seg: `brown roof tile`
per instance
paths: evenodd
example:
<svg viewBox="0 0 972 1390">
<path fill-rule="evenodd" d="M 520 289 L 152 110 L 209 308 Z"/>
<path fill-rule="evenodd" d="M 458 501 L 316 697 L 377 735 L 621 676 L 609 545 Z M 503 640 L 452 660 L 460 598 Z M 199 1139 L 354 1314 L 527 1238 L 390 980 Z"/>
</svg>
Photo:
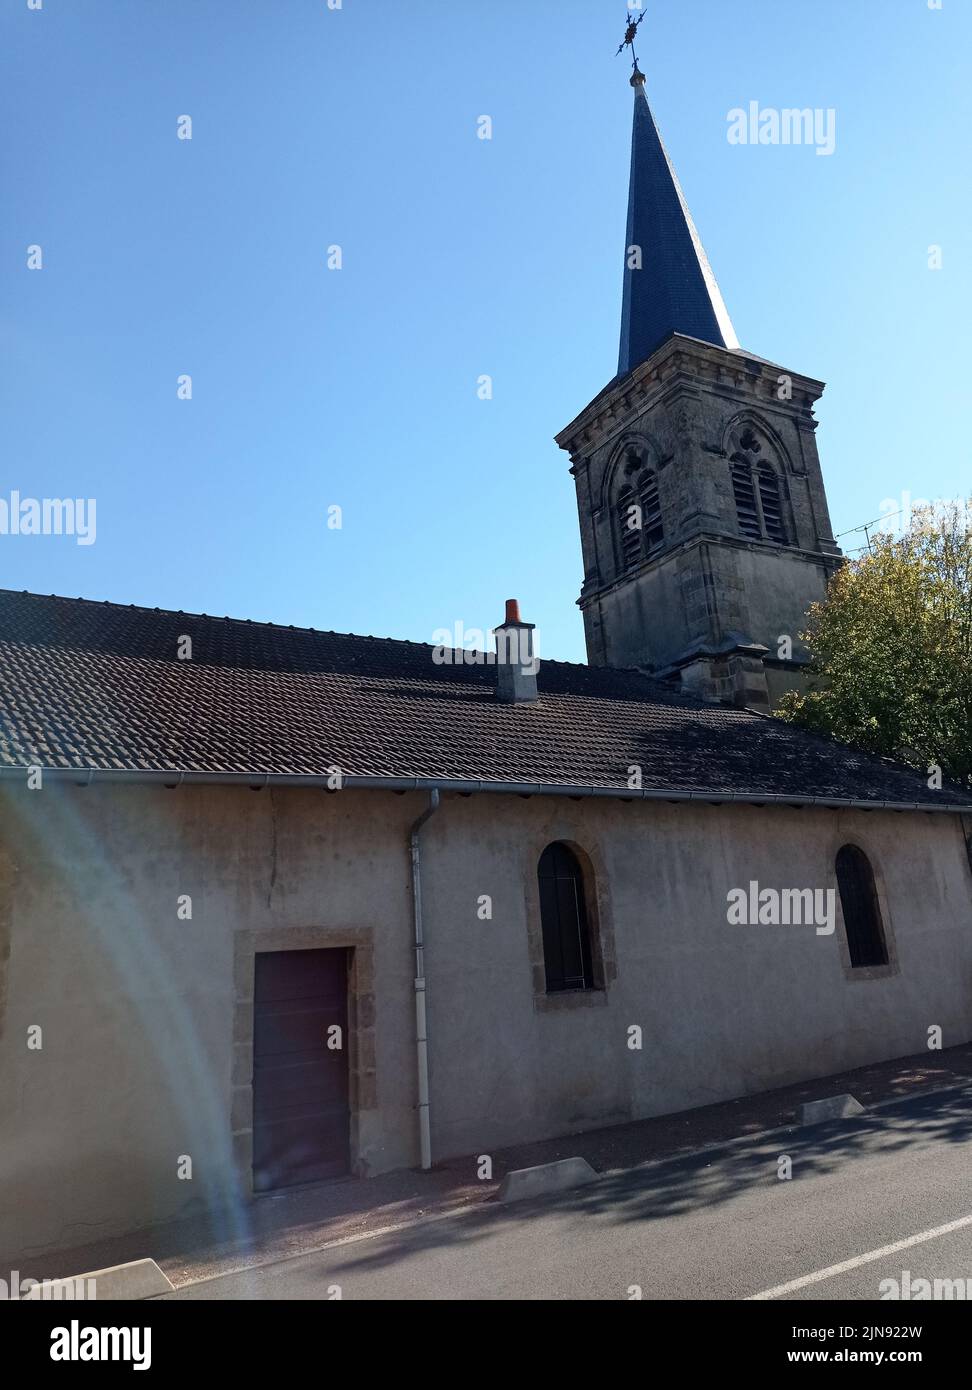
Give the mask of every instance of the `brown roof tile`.
<svg viewBox="0 0 972 1390">
<path fill-rule="evenodd" d="M 646 789 L 727 794 L 972 806 L 972 796 L 953 788 L 937 793 L 915 772 L 743 710 L 703 703 L 638 673 L 543 661 L 539 672 L 540 699 L 536 705 L 508 705 L 495 700 L 493 667 L 485 665 L 436 665 L 429 645 L 0 590 L 0 766 L 144 772 L 323 775 L 336 764 L 344 775 L 626 788 L 629 765 L 640 764 Z M 177 660 L 178 641 L 191 636 L 193 660 Z"/>
</svg>

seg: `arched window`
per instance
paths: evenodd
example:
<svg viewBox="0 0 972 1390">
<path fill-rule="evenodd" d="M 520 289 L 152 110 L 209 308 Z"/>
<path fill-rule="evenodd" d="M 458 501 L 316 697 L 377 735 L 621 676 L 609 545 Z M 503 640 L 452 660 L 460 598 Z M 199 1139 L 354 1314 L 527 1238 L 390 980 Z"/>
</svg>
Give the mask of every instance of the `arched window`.
<svg viewBox="0 0 972 1390">
<path fill-rule="evenodd" d="M 650 553 L 662 545 L 664 534 L 656 474 L 649 470 L 642 474 L 639 480 L 639 500 L 641 508 L 642 531 L 646 550 Z"/>
<path fill-rule="evenodd" d="M 731 476 L 738 522 L 741 533 L 745 536 L 756 539 L 761 539 L 761 530 L 755 495 L 751 466 L 747 460 L 737 455 L 731 460 Z"/>
<path fill-rule="evenodd" d="M 784 523 L 779 478 L 771 465 L 765 460 L 759 465 L 758 476 L 760 497 L 766 534 L 769 539 L 785 544 L 787 537 Z"/>
<path fill-rule="evenodd" d="M 548 993 L 594 988 L 591 942 L 582 871 L 574 854 L 564 843 L 553 843 L 543 851 L 538 866 L 541 920 L 546 987 Z"/>
<path fill-rule="evenodd" d="M 633 567 L 641 557 L 641 518 L 638 500 L 630 487 L 625 487 L 618 496 L 617 515 L 621 569 L 627 570 Z"/>
<path fill-rule="evenodd" d="M 621 467 L 621 475 L 614 505 L 617 534 L 618 573 L 630 572 L 645 558 L 651 555 L 663 544 L 664 530 L 657 475 L 654 469 L 646 464 L 646 455 L 639 448 L 633 447 L 628 450 Z"/>
<path fill-rule="evenodd" d="M 836 857 L 836 872 L 851 964 L 855 968 L 887 965 L 888 955 L 880 909 L 872 867 L 865 853 L 855 845 L 848 844 L 841 848 Z"/>
</svg>

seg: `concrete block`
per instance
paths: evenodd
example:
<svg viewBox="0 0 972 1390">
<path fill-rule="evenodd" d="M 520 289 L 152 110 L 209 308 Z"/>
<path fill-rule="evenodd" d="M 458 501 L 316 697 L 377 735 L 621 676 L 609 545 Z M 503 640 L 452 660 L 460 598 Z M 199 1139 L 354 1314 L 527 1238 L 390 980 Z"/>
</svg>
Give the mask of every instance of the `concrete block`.
<svg viewBox="0 0 972 1390">
<path fill-rule="evenodd" d="M 499 1189 L 498 1198 L 501 1202 L 511 1202 L 558 1192 L 585 1185 L 597 1180 L 598 1175 L 581 1156 L 566 1159 L 513 1171 L 505 1176 Z"/>
<path fill-rule="evenodd" d="M 800 1107 L 799 1117 L 802 1124 L 812 1124 L 837 1118 L 844 1118 L 863 1113 L 865 1108 L 852 1096 L 847 1093 L 806 1103 Z"/>
<path fill-rule="evenodd" d="M 173 1291 L 173 1286 L 153 1259 L 143 1259 L 63 1279 L 51 1280 L 44 1285 L 35 1285 L 23 1298 L 31 1301 L 68 1300 L 80 1297 L 94 1301 L 142 1300 Z"/>
</svg>

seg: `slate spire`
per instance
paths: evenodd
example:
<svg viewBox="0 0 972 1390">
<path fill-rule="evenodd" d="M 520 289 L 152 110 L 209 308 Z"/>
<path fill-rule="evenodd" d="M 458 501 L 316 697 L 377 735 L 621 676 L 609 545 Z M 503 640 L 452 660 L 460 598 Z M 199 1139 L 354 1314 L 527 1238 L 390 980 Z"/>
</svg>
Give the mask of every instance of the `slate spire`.
<svg viewBox="0 0 972 1390">
<path fill-rule="evenodd" d="M 635 94 L 620 352 L 618 374 L 622 377 L 646 359 L 674 332 L 730 349 L 739 346 L 732 324 L 673 168 L 659 134 L 645 92 L 645 77 L 636 66 L 631 82 Z M 637 253 L 631 248 L 640 248 L 641 269 L 631 267 Z"/>
</svg>

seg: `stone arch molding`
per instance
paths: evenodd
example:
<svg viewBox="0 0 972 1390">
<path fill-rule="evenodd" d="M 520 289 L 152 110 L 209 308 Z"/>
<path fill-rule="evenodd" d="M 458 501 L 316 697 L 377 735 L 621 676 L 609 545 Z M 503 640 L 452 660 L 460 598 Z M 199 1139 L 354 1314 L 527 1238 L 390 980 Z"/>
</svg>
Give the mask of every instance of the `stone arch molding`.
<svg viewBox="0 0 972 1390">
<path fill-rule="evenodd" d="M 730 485 L 735 496 L 737 518 L 742 534 L 753 540 L 768 540 L 780 544 L 795 545 L 797 536 L 789 478 L 795 472 L 788 451 L 776 431 L 758 412 L 747 409 L 734 415 L 724 426 L 721 453 L 726 462 Z M 743 499 L 741 512 L 736 473 L 739 468 L 744 469 Z M 767 498 L 762 480 L 768 474 L 776 481 Z M 776 524 L 770 524 L 769 515 L 776 515 Z M 771 498 L 775 490 L 775 503 Z M 770 511 L 764 515 L 768 504 Z"/>
<path fill-rule="evenodd" d="M 599 505 L 603 508 L 609 507 L 620 490 L 627 466 L 627 461 L 632 452 L 637 452 L 640 460 L 636 469 L 632 469 L 632 477 L 647 469 L 658 473 L 661 455 L 659 448 L 650 436 L 637 432 L 628 432 L 616 445 L 604 474 Z"/>
<path fill-rule="evenodd" d="M 729 419 L 724 427 L 721 447 L 722 455 L 729 460 L 734 454 L 741 453 L 769 462 L 780 475 L 791 474 L 795 472 L 789 452 L 776 430 L 757 412 L 748 409 L 738 413 Z M 746 448 L 746 433 L 752 434 L 760 449 Z"/>
</svg>

